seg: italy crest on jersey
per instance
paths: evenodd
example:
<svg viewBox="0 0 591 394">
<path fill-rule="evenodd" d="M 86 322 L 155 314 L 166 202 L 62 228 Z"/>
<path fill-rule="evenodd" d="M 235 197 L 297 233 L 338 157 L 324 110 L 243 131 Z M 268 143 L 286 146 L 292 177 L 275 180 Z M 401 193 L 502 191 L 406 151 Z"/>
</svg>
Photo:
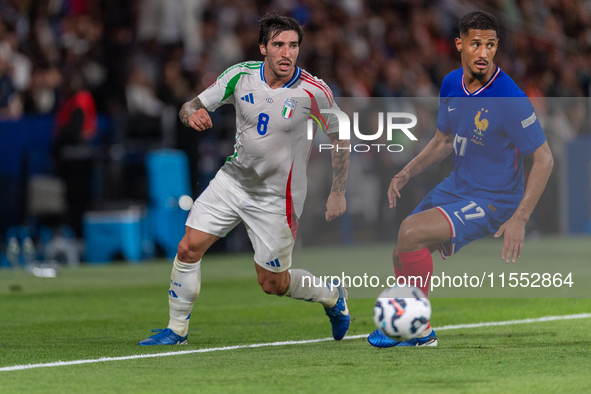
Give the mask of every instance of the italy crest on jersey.
<svg viewBox="0 0 591 394">
<path fill-rule="evenodd" d="M 286 119 L 290 119 L 292 116 L 295 110 L 298 102 L 292 99 L 288 98 L 285 102 L 284 106 L 282 110 L 282 116 Z"/>
</svg>

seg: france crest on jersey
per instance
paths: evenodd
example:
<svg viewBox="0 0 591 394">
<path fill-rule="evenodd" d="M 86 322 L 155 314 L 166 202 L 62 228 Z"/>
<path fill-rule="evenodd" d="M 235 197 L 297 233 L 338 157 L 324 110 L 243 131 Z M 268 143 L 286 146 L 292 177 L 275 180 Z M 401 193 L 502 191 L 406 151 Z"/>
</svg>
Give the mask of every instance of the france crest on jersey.
<svg viewBox="0 0 591 394">
<path fill-rule="evenodd" d="M 498 67 L 492 77 L 479 89 L 471 93 L 467 90 L 464 80 L 463 68 L 457 69 L 446 76 L 441 86 L 438 122 L 438 130 L 445 133 L 453 133 L 454 138 L 453 145 L 454 171 L 441 185 L 444 190 L 457 195 L 479 197 L 517 206 L 524 194 L 523 157 L 533 152 L 544 143 L 545 137 L 532 105 L 522 90 L 518 88 L 510 77 Z"/>
</svg>

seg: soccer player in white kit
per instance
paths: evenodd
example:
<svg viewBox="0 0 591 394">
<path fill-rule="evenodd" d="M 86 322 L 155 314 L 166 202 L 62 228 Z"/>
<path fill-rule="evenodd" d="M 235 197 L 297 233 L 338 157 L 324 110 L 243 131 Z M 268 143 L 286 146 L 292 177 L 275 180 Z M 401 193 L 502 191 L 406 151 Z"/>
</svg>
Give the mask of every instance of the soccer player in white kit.
<svg viewBox="0 0 591 394">
<path fill-rule="evenodd" d="M 323 304 L 331 323 L 334 340 L 341 340 L 348 330 L 350 319 L 347 303 L 347 289 L 342 285 L 313 286 L 323 281 L 305 270 L 290 269 L 292 251 L 296 236 L 297 220 L 301 213 L 306 191 L 306 165 L 312 142 L 308 139 L 305 126 L 310 114 L 318 114 L 321 109 L 337 108 L 328 85 L 295 65 L 303 35 L 302 27 L 293 19 L 272 13 L 264 16 L 260 22 L 259 46 L 265 61 L 241 63 L 229 68 L 206 90 L 193 100 L 184 104 L 179 114 L 184 125 L 201 131 L 213 126 L 208 113 L 225 104 L 234 104 L 236 111 L 236 139 L 235 150 L 194 204 L 187 220 L 185 235 L 179 244 L 171 275 L 169 295 L 169 323 L 167 328 L 142 341 L 139 345 L 170 345 L 187 343 L 189 321 L 193 305 L 200 292 L 200 263 L 203 255 L 215 241 L 224 236 L 240 222 L 244 222 L 255 252 L 254 259 L 259 284 L 266 293 Z M 338 125 L 335 117 L 327 117 L 324 129 L 334 147 L 332 153 L 333 182 L 326 206 L 325 218 L 329 221 L 343 214 L 346 208 L 345 187 L 349 162 L 349 140 L 338 140 Z"/>
</svg>

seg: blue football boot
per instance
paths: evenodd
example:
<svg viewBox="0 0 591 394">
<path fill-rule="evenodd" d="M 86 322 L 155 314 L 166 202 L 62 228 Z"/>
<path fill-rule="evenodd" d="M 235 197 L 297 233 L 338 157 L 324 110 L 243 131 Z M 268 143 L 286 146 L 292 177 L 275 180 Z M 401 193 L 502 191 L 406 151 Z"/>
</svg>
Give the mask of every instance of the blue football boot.
<svg viewBox="0 0 591 394">
<path fill-rule="evenodd" d="M 431 330 L 431 332 L 428 336 L 424 337 L 414 338 L 409 340 L 403 341 L 395 346 L 411 346 L 415 347 L 420 346 L 427 346 L 436 347 L 438 343 L 437 337 L 434 330 Z"/>
<path fill-rule="evenodd" d="M 395 340 L 390 338 L 383 333 L 378 329 L 377 329 L 368 336 L 367 340 L 372 346 L 380 348 L 388 348 L 396 346 L 401 342 Z"/>
<path fill-rule="evenodd" d="M 368 336 L 368 342 L 373 346 L 380 348 L 388 348 L 396 346 L 437 346 L 438 341 L 434 329 L 427 337 L 415 338 L 404 341 L 397 341 L 388 337 L 379 330 L 376 330 Z"/>
<path fill-rule="evenodd" d="M 340 285 L 337 287 L 339 294 L 339 298 L 334 306 L 330 308 L 325 308 L 326 315 L 329 317 L 332 327 L 332 332 L 334 340 L 341 340 L 347 332 L 350 324 L 350 315 L 347 304 L 348 291 L 344 285 Z"/>
<path fill-rule="evenodd" d="M 188 335 L 182 337 L 178 335 L 168 328 L 164 329 L 153 329 L 152 332 L 158 332 L 150 337 L 141 341 L 137 344 L 144 346 L 157 345 L 174 345 L 178 344 L 180 345 L 187 344 Z"/>
</svg>

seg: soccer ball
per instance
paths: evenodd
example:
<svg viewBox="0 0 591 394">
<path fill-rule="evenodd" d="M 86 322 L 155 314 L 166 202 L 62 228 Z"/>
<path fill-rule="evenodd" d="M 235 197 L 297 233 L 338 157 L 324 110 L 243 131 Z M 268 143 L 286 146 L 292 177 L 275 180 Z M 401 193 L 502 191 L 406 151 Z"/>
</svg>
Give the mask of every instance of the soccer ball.
<svg viewBox="0 0 591 394">
<path fill-rule="evenodd" d="M 391 288 L 384 290 L 379 296 L 374 307 L 374 321 L 378 329 L 386 335 L 394 340 L 401 341 L 419 337 L 429 325 L 431 313 L 431 307 L 429 301 L 421 290 L 415 287 L 397 285 Z"/>
</svg>

